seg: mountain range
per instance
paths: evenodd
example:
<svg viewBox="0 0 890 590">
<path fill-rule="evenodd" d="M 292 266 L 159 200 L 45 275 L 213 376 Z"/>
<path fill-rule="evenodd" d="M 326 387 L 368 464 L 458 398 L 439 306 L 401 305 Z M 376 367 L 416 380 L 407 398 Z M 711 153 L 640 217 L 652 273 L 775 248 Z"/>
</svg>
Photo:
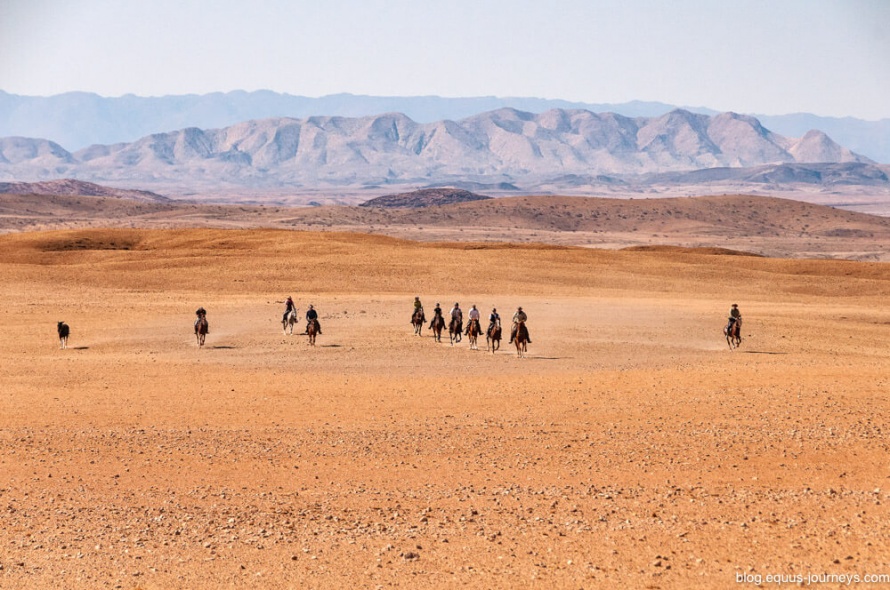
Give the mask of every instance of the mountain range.
<svg viewBox="0 0 890 590">
<path fill-rule="evenodd" d="M 0 139 L 0 181 L 34 181 L 67 178 L 131 186 L 182 195 L 192 191 L 299 189 L 370 189 L 396 185 L 425 186 L 465 184 L 464 188 L 484 188 L 526 190 L 576 188 L 585 184 L 629 184 L 648 174 L 666 182 L 665 174 L 691 173 L 703 169 L 728 171 L 761 166 L 785 166 L 784 171 L 760 182 L 779 182 L 783 173 L 789 181 L 822 183 L 833 176 L 801 165 L 842 166 L 847 173 L 833 173 L 836 181 L 887 184 L 887 172 L 870 160 L 842 146 L 820 131 L 811 131 L 798 138 L 789 138 L 768 130 L 756 118 L 727 112 L 711 116 L 678 109 L 657 117 L 627 117 L 613 113 L 555 109 L 538 114 L 504 108 L 459 120 L 418 123 L 401 113 L 354 118 L 339 117 L 277 118 L 249 121 L 218 129 L 189 128 L 146 136 L 134 142 L 92 146 L 73 152 L 47 139 L 9 137 Z M 710 173 L 729 178 L 734 173 Z"/>
<path fill-rule="evenodd" d="M 47 97 L 21 96 L 0 91 L 0 137 L 13 136 L 43 138 L 75 151 L 94 144 L 113 144 L 133 141 L 151 134 L 193 127 L 204 129 L 227 127 L 243 121 L 281 117 L 304 118 L 321 115 L 358 118 L 390 112 L 399 112 L 420 123 L 465 119 L 481 113 L 508 107 L 527 112 L 540 113 L 554 109 L 615 113 L 627 117 L 659 117 L 679 107 L 659 102 L 591 103 L 523 97 L 482 97 L 448 98 L 435 96 L 391 97 L 338 94 L 315 98 L 285 94 L 263 90 L 156 97 L 123 96 L 103 97 L 92 93 L 74 92 Z M 752 113 L 763 125 L 776 133 L 790 137 L 799 137 L 814 129 L 824 132 L 840 144 L 877 162 L 890 163 L 890 119 L 867 121 L 850 117 L 825 117 L 809 114 L 768 115 Z M 683 107 L 688 111 L 700 114 L 717 115 L 718 111 L 702 107 Z"/>
</svg>

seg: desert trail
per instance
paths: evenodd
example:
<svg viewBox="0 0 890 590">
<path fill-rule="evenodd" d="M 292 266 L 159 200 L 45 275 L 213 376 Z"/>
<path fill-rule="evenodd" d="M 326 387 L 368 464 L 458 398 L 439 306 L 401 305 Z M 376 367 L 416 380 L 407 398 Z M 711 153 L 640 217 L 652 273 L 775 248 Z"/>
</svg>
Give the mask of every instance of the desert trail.
<svg viewBox="0 0 890 590">
<path fill-rule="evenodd" d="M 890 575 L 890 466 L 888 462 L 890 270 L 886 263 L 720 255 L 717 249 L 602 250 L 535 243 L 421 242 L 357 233 L 208 229 L 77 229 L 0 235 L 0 417 L 0 588 L 639 588 L 736 588 L 737 575 Z M 522 304 L 534 342 L 524 360 L 507 343 L 496 355 L 414 336 L 409 323 L 413 296 L 420 295 L 429 316 L 435 303 L 498 309 L 505 320 Z M 312 349 L 303 336 L 281 335 L 282 299 L 293 294 L 302 315 L 314 303 L 325 331 Z M 741 348 L 730 353 L 721 331 L 732 302 L 740 304 L 745 321 Z M 211 330 L 201 350 L 190 329 L 196 307 L 206 307 Z M 68 350 L 60 350 L 54 330 L 61 319 L 72 327 Z"/>
</svg>

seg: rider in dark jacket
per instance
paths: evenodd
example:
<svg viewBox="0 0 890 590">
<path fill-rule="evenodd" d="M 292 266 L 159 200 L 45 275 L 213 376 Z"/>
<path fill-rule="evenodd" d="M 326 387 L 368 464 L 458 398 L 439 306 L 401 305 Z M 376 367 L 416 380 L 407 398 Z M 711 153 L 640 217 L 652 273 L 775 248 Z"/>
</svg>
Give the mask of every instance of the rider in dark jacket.
<svg viewBox="0 0 890 590">
<path fill-rule="evenodd" d="M 305 333 L 308 333 L 308 326 L 313 322 L 315 323 L 317 330 L 317 334 L 322 334 L 320 324 L 318 321 L 318 314 L 314 309 L 314 305 L 310 304 L 306 313 L 307 327 Z"/>
<path fill-rule="evenodd" d="M 437 317 L 442 317 L 442 309 L 439 302 L 436 302 L 436 305 L 433 311 L 434 315 L 430 323 L 430 329 L 432 329 Z M 443 324 L 444 326 L 444 318 L 442 318 Z"/>
</svg>

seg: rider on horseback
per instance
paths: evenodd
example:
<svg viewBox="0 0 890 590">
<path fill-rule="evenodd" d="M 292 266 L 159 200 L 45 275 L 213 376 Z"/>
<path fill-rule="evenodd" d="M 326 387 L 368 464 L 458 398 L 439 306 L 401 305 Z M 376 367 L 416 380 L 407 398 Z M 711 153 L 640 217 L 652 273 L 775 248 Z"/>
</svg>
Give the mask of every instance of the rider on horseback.
<svg viewBox="0 0 890 590">
<path fill-rule="evenodd" d="M 470 310 L 468 313 L 468 319 L 469 319 L 465 333 L 467 335 L 469 335 L 470 328 L 475 321 L 477 333 L 481 333 L 480 317 L 480 313 L 474 304 L 472 305 Z"/>
<path fill-rule="evenodd" d="M 434 310 L 434 316 L 430 323 L 430 329 L 432 329 L 438 318 L 442 318 L 442 325 L 445 325 L 444 319 L 442 316 L 442 309 L 439 302 L 436 302 Z"/>
<path fill-rule="evenodd" d="M 282 318 L 282 322 L 286 322 L 288 317 L 291 312 L 296 313 L 296 309 L 295 304 L 291 297 L 289 295 L 284 302 L 286 304 L 286 308 Z"/>
<path fill-rule="evenodd" d="M 457 320 L 458 323 L 456 333 L 459 335 L 463 330 L 463 313 L 459 306 L 459 303 L 456 302 L 450 313 L 452 321 Z"/>
<path fill-rule="evenodd" d="M 487 329 L 486 334 L 491 334 L 495 326 L 500 327 L 500 317 L 497 312 L 496 308 L 493 308 L 491 313 L 489 317 L 489 321 L 490 323 Z"/>
<path fill-rule="evenodd" d="M 738 321 L 739 327 L 738 339 L 741 341 L 741 326 L 742 316 L 737 304 L 733 303 L 730 310 L 728 319 L 727 330 L 727 334 L 732 334 L 734 326 Z"/>
<path fill-rule="evenodd" d="M 512 319 L 512 326 L 510 340 L 509 342 L 512 343 L 516 337 L 518 328 L 520 322 L 527 322 L 527 314 L 523 311 L 520 305 L 517 310 Z M 526 341 L 531 344 L 530 336 L 526 326 Z"/>
<path fill-rule="evenodd" d="M 203 307 L 199 307 L 196 311 L 196 319 L 194 323 L 194 324 L 196 328 L 198 324 L 201 320 L 206 318 L 206 311 Z"/>
<path fill-rule="evenodd" d="M 421 323 L 424 323 L 426 321 L 422 303 L 421 302 L 419 296 L 416 296 L 414 302 L 414 309 L 412 313 L 411 323 L 414 324 L 414 316 L 419 310 L 421 314 Z"/>
<path fill-rule="evenodd" d="M 317 312 L 314 309 L 314 305 L 310 304 L 306 313 L 307 327 L 304 333 L 308 334 L 308 329 L 310 324 L 314 323 L 318 334 L 322 334 L 321 330 Z"/>
</svg>

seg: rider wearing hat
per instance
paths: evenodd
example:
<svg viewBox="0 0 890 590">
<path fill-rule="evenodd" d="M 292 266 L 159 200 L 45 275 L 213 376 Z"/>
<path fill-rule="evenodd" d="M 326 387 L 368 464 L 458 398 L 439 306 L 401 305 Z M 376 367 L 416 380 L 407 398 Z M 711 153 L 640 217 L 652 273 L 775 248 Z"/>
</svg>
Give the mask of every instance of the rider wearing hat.
<svg viewBox="0 0 890 590">
<path fill-rule="evenodd" d="M 421 323 L 424 323 L 426 321 L 422 303 L 421 302 L 419 296 L 416 296 L 414 302 L 414 309 L 412 313 L 411 323 L 413 324 L 414 314 L 416 314 L 419 309 L 421 313 Z"/>
<path fill-rule="evenodd" d="M 521 306 L 519 306 L 513 316 L 512 321 L 512 327 L 511 332 L 510 343 L 512 343 L 516 337 L 517 332 L 520 322 L 527 322 L 527 314 L 523 310 Z M 528 343 L 531 343 L 530 335 L 526 325 L 526 339 Z"/>
</svg>

